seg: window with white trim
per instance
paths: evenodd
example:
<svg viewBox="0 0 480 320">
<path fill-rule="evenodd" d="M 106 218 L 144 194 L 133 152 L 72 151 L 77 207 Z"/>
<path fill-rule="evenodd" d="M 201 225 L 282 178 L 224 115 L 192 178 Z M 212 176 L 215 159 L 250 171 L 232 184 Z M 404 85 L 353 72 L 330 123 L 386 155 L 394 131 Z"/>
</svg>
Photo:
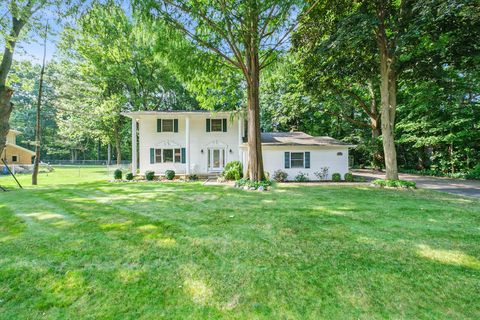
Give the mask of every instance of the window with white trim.
<svg viewBox="0 0 480 320">
<path fill-rule="evenodd" d="M 174 119 L 162 119 L 162 132 L 174 132 Z"/>
<path fill-rule="evenodd" d="M 222 132 L 223 130 L 223 120 L 221 119 L 211 119 L 211 131 L 214 132 Z"/>
<path fill-rule="evenodd" d="M 305 157 L 304 156 L 304 152 L 291 152 L 290 155 L 290 167 L 293 168 L 304 168 L 304 161 Z"/>
<path fill-rule="evenodd" d="M 182 161 L 182 156 L 181 149 L 179 148 L 172 148 L 168 149 L 155 149 L 155 163 L 181 163 Z"/>
</svg>

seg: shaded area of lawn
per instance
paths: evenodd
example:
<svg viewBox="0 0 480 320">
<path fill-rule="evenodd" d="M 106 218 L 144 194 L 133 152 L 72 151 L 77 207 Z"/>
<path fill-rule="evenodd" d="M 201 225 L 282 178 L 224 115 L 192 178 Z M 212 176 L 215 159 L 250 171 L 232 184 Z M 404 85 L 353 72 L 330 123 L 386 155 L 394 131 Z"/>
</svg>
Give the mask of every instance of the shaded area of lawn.
<svg viewBox="0 0 480 320">
<path fill-rule="evenodd" d="M 0 194 L 0 318 L 160 318 L 312 318 L 480 318 L 480 202 L 433 192 L 380 190 L 363 187 L 303 187 L 287 185 L 262 193 L 219 187 L 205 187 L 198 183 L 158 183 L 114 184 L 70 177 L 72 184 L 54 186 L 57 178 L 67 183 L 69 172 L 58 171 L 44 187 Z M 90 168 L 92 180 L 102 178 L 101 173 Z"/>
</svg>

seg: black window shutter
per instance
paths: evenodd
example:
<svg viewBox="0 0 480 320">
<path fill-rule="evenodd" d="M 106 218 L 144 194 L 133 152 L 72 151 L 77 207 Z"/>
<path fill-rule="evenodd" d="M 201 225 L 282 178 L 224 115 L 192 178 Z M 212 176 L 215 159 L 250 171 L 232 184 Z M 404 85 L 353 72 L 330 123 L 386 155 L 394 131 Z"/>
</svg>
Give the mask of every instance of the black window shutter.
<svg viewBox="0 0 480 320">
<path fill-rule="evenodd" d="M 161 119 L 157 119 L 157 132 L 162 132 L 162 124 Z"/>
<path fill-rule="evenodd" d="M 155 150 L 154 148 L 150 148 L 150 164 L 154 164 L 155 162 Z"/>
<path fill-rule="evenodd" d="M 223 120 L 223 132 L 227 132 L 227 120 L 225 117 Z"/>
<path fill-rule="evenodd" d="M 290 168 L 290 152 L 285 152 L 285 168 Z"/>
<path fill-rule="evenodd" d="M 186 163 L 186 148 L 181 148 L 181 163 Z"/>
<path fill-rule="evenodd" d="M 206 132 L 210 132 L 211 131 L 210 126 L 211 122 L 210 119 L 206 119 Z"/>
<path fill-rule="evenodd" d="M 178 132 L 178 119 L 174 119 L 174 132 Z"/>
<path fill-rule="evenodd" d="M 305 152 L 305 168 L 310 168 L 310 152 Z"/>
</svg>

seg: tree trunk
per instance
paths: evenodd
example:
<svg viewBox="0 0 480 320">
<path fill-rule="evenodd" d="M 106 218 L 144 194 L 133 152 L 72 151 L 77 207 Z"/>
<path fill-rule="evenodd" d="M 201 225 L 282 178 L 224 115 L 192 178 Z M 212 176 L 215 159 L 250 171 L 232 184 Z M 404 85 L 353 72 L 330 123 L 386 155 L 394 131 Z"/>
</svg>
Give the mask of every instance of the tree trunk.
<svg viewBox="0 0 480 320">
<path fill-rule="evenodd" d="M 120 136 L 118 127 L 117 126 L 114 130 L 115 147 L 116 151 L 116 161 L 117 165 L 120 165 L 121 163 L 121 149 Z"/>
<path fill-rule="evenodd" d="M 35 157 L 34 166 L 32 176 L 32 185 L 38 185 L 38 174 L 40 161 L 41 133 L 41 105 L 43 86 L 43 81 L 45 69 L 46 49 L 46 44 L 48 29 L 48 23 L 45 29 L 43 60 L 42 66 L 40 74 L 39 89 L 37 103 L 36 122 Z"/>
<path fill-rule="evenodd" d="M 14 17 L 12 19 L 12 29 L 9 36 L 9 40 L 5 47 L 4 52 L 0 66 L 0 155 L 2 154 L 6 145 L 6 137 L 10 128 L 9 125 L 9 119 L 14 105 L 10 101 L 13 94 L 13 90 L 7 87 L 6 84 L 7 77 L 10 71 L 13 60 L 13 55 L 16 44 L 16 42 L 21 30 L 25 24 L 25 22 Z"/>
<path fill-rule="evenodd" d="M 380 116 L 378 113 L 377 97 L 372 82 L 368 82 L 368 87 L 370 95 L 371 100 L 370 105 L 370 113 L 371 113 L 370 117 L 371 135 L 372 139 L 371 141 L 373 150 L 372 157 L 372 164 L 375 169 L 381 169 L 383 162 L 384 164 L 384 159 L 378 139 L 381 135 L 380 122 Z"/>
<path fill-rule="evenodd" d="M 249 179 L 257 181 L 265 179 L 263 163 L 261 140 L 260 121 L 260 107 L 259 98 L 260 76 L 259 55 L 257 43 L 257 40 L 253 38 L 249 38 L 246 54 L 246 62 L 248 75 L 247 84 L 248 122 L 248 167 L 247 174 Z M 256 28 L 255 19 L 254 17 L 252 20 L 252 28 Z"/>
<path fill-rule="evenodd" d="M 9 124 L 9 120 L 13 107 L 13 103 L 9 102 L 14 91 L 5 86 L 0 86 L 0 155 L 2 155 L 4 151 L 6 144 L 6 139 L 8 132 L 10 128 Z"/>
<path fill-rule="evenodd" d="M 381 82 L 380 86 L 381 102 L 381 123 L 386 173 L 386 179 L 393 180 L 398 180 L 398 176 L 397 159 L 394 138 L 394 130 L 396 107 L 396 75 L 393 69 L 394 60 L 389 50 L 389 49 L 385 27 L 382 22 L 379 27 L 378 36 L 378 43 L 380 54 L 380 70 Z M 384 17 L 382 13 L 379 21 L 383 22 Z"/>
<path fill-rule="evenodd" d="M 107 150 L 107 165 L 111 165 L 111 145 L 112 144 L 108 143 Z"/>
</svg>

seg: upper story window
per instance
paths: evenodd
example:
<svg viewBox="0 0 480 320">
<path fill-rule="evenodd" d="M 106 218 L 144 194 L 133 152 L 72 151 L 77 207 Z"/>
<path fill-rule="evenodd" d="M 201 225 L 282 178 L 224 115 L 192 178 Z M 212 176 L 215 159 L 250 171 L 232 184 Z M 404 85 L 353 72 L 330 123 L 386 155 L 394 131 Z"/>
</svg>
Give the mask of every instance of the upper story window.
<svg viewBox="0 0 480 320">
<path fill-rule="evenodd" d="M 225 119 L 206 119 L 206 132 L 227 132 L 227 119 L 223 118 Z"/>
<path fill-rule="evenodd" d="M 17 162 L 18 160 L 18 156 L 14 155 L 13 157 L 12 155 L 12 162 Z"/>
<path fill-rule="evenodd" d="M 157 119 L 157 132 L 178 132 L 178 119 Z"/>
</svg>

